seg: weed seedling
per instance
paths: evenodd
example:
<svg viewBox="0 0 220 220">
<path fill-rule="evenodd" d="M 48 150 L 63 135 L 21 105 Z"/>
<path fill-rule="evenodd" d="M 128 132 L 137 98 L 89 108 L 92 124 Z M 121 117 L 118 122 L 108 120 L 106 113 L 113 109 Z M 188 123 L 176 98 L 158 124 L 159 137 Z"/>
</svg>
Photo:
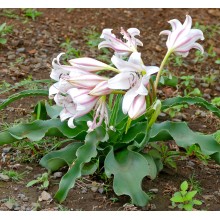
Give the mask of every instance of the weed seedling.
<svg viewBox="0 0 220 220">
<path fill-rule="evenodd" d="M 9 26 L 5 23 L 4 23 L 0 25 L 0 44 L 6 44 L 7 42 L 7 38 L 6 40 L 5 36 L 13 31 L 13 27 L 11 26 Z"/>
<path fill-rule="evenodd" d="M 211 103 L 216 106 L 219 107 L 220 107 L 220 97 L 215 97 L 215 98 L 211 100 Z"/>
<path fill-rule="evenodd" d="M 180 191 L 174 193 L 173 197 L 170 199 L 174 208 L 177 207 L 182 210 L 191 211 L 193 210 L 195 204 L 196 205 L 200 205 L 203 203 L 199 200 L 193 198 L 196 196 L 197 192 L 196 190 L 191 191 L 189 188 L 188 183 L 189 182 L 185 181 L 181 183 L 180 187 Z"/>
<path fill-rule="evenodd" d="M 186 104 L 179 104 L 181 105 L 177 105 L 169 108 L 165 110 L 166 114 L 167 112 L 171 118 L 173 118 L 179 113 L 180 113 L 183 108 L 188 108 L 188 105 Z"/>
<path fill-rule="evenodd" d="M 186 155 L 190 157 L 195 157 L 201 161 L 205 164 L 207 164 L 209 159 L 210 159 L 210 156 L 206 155 L 203 153 L 202 152 L 199 146 L 195 144 L 190 146 L 186 149 Z"/>
<path fill-rule="evenodd" d="M 198 193 L 199 194 L 201 194 L 202 190 L 202 188 L 198 180 L 196 180 L 194 175 L 193 173 L 189 179 L 189 184 L 191 185 L 192 189 L 196 190 Z"/>
<path fill-rule="evenodd" d="M 17 171 L 11 170 L 3 170 L 2 174 L 3 172 L 3 174 L 8 176 L 12 181 L 18 181 L 22 180 L 27 172 L 19 173 Z"/>
<path fill-rule="evenodd" d="M 61 43 L 60 47 L 64 49 L 65 50 L 65 54 L 62 57 L 65 61 L 69 59 L 78 58 L 82 55 L 81 54 L 80 50 L 74 48 L 73 46 L 74 42 L 72 40 L 71 42 L 69 38 L 68 37 L 64 43 Z"/>
<path fill-rule="evenodd" d="M 41 15 L 42 15 L 42 12 L 40 12 L 35 9 L 25 9 L 24 12 L 24 16 L 32 19 L 33 20 L 34 20 Z"/>
<path fill-rule="evenodd" d="M 49 175 L 48 173 L 43 173 L 42 176 L 38 177 L 38 178 L 27 183 L 26 187 L 30 187 L 36 184 L 42 183 L 40 187 L 37 188 L 42 189 L 47 189 L 49 185 L 49 179 L 48 181 Z"/>
</svg>

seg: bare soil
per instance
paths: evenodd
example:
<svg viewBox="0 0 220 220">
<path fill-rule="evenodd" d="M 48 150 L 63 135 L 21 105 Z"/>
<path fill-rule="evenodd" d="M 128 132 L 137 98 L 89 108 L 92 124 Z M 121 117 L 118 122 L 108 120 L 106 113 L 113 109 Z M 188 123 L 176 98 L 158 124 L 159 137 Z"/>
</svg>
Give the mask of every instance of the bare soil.
<svg viewBox="0 0 220 220">
<path fill-rule="evenodd" d="M 7 35 L 8 42 L 4 45 L 0 45 L 0 75 L 1 83 L 6 82 L 12 85 L 30 76 L 35 80 L 40 79 L 49 79 L 52 59 L 64 50 L 59 46 L 69 38 L 75 48 L 81 51 L 81 55 L 95 58 L 103 52 L 88 46 L 86 36 L 90 31 L 101 33 L 103 28 L 113 28 L 116 34 L 122 26 L 125 29 L 136 26 L 141 32 L 140 38 L 144 45 L 141 50 L 144 62 L 149 65 L 159 65 L 166 52 L 166 38 L 159 36 L 160 31 L 171 28 L 167 21 L 176 18 L 183 22 L 186 14 L 192 15 L 194 25 L 197 21 L 202 25 L 216 26 L 220 24 L 220 9 L 74 9 L 70 10 L 64 9 L 39 9 L 43 14 L 34 21 L 24 17 L 24 11 L 20 9 L 11 10 L 18 17 L 12 18 L 6 16 L 6 9 L 0 9 L 0 24 L 5 22 L 13 27 L 13 32 Z M 65 209 L 72 210 L 154 210 L 158 211 L 167 210 L 172 210 L 170 199 L 173 193 L 178 190 L 181 182 L 193 176 L 200 184 L 202 191 L 198 198 L 203 201 L 203 205 L 195 208 L 199 210 L 220 210 L 220 166 L 216 165 L 211 160 L 206 166 L 196 158 L 192 157 L 188 160 L 177 159 L 177 171 L 165 168 L 154 181 L 146 178 L 143 182 L 143 187 L 147 193 L 151 189 L 158 189 L 147 206 L 142 208 L 129 205 L 130 199 L 126 196 L 116 196 L 112 190 L 111 186 L 107 186 L 99 176 L 91 176 L 78 182 L 75 188 L 71 189 L 67 198 L 61 206 L 54 200 L 38 201 L 42 191 L 35 186 L 27 188 L 27 183 L 47 171 L 38 165 L 38 160 L 28 163 L 15 160 L 17 154 L 25 153 L 12 148 L 6 156 L 6 160 L 0 162 L 0 171 L 13 169 L 21 173 L 25 171 L 28 172 L 21 181 L 0 181 L 0 210 L 61 210 Z M 214 63 L 220 56 L 220 34 L 214 33 L 211 38 L 209 29 L 205 34 L 204 48 L 207 52 L 211 46 L 216 55 L 212 57 L 208 56 L 200 63 L 193 63 L 195 56 L 194 51 L 185 59 L 183 65 L 176 67 L 170 64 L 168 68 L 175 76 L 180 77 L 182 71 L 187 75 L 196 75 L 196 87 L 200 89 L 204 97 L 209 101 L 215 97 L 220 97 L 220 72 L 219 64 Z M 193 130 L 208 133 L 212 133 L 220 129 L 220 122 L 218 118 L 201 109 L 206 114 L 194 116 L 199 107 L 191 106 L 183 111 L 184 116 L 176 119 L 187 121 Z M 0 118 L 1 128 L 6 123 L 10 123 L 27 119 L 34 106 L 40 98 L 31 97 L 15 102 L 0 112 Z M 177 89 L 166 87 L 161 89 L 161 98 L 171 97 L 183 93 L 184 87 Z M 51 178 L 49 187 L 46 191 L 53 197 L 58 187 L 60 178 Z M 213 73 L 216 77 L 214 82 L 205 86 L 201 85 L 201 78 Z M 15 204 L 11 209 L 5 205 L 9 198 L 13 199 Z M 99 185 L 101 190 L 94 190 L 93 184 Z M 5 99 L 9 93 L 0 95 L 0 99 Z M 3 149 L 11 145 L 0 147 L 1 154 Z M 167 116 L 159 120 L 171 119 Z M 22 199 L 20 193 L 28 199 Z M 17 60 L 23 56 L 21 63 Z"/>
</svg>

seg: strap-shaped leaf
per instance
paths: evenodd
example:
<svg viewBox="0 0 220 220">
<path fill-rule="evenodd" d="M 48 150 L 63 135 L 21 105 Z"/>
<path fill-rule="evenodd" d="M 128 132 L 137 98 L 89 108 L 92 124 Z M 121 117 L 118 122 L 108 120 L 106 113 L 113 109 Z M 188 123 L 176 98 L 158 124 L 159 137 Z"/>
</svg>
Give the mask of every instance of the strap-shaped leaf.
<svg viewBox="0 0 220 220">
<path fill-rule="evenodd" d="M 162 110 L 164 110 L 173 106 L 183 104 L 195 105 L 199 105 L 199 106 L 203 107 L 212 112 L 219 117 L 220 117 L 220 109 L 218 108 L 214 105 L 208 102 L 204 99 L 200 97 L 175 97 L 173 98 L 167 99 L 163 101 L 162 102 Z"/>
<path fill-rule="evenodd" d="M 87 134 L 87 135 L 85 139 L 85 144 L 79 148 L 76 152 L 77 159 L 76 157 L 76 159 L 70 167 L 68 171 L 62 178 L 59 187 L 59 189 L 54 197 L 60 202 L 64 201 L 69 191 L 75 184 L 76 179 L 80 177 L 81 177 L 82 173 L 83 166 L 87 163 L 91 161 L 92 158 L 96 157 L 97 153 L 97 152 L 96 148 L 100 141 L 101 141 L 105 138 L 106 132 L 105 134 L 105 129 L 102 126 Z"/>
<path fill-rule="evenodd" d="M 147 125 L 148 125 L 147 121 L 143 122 L 139 122 L 130 127 L 127 133 L 125 134 L 123 134 L 122 140 L 119 142 L 124 143 L 129 143 L 133 141 L 140 135 L 143 137 L 146 134 L 147 130 Z"/>
<path fill-rule="evenodd" d="M 150 175 L 148 163 L 146 159 L 140 154 L 136 152 L 125 149 L 115 154 L 114 153 L 112 148 L 106 157 L 104 165 L 107 176 L 110 177 L 112 173 L 114 175 L 113 186 L 114 190 L 117 195 L 121 195 L 125 194 L 130 196 L 133 204 L 140 206 L 144 206 L 149 200 L 148 196 L 142 189 L 141 184 L 144 177 Z"/>
<path fill-rule="evenodd" d="M 167 122 L 159 123 L 161 124 L 155 123 L 152 127 L 150 137 L 150 142 L 156 141 L 175 140 L 176 144 L 184 148 L 186 148 L 194 144 L 198 144 L 200 146 L 201 150 L 204 154 L 209 155 L 218 163 L 220 164 L 220 145 L 215 139 L 213 135 L 206 135 L 192 131 L 185 122 L 175 122 L 165 121 Z"/>
<path fill-rule="evenodd" d="M 50 136 L 56 136 L 60 137 L 61 136 L 71 138 L 76 137 L 80 140 L 85 138 L 87 127 L 86 122 L 80 122 L 79 120 L 77 126 L 73 129 L 69 128 L 66 121 L 62 122 L 58 119 L 52 119 L 50 120 L 37 120 L 33 122 L 25 124 L 20 124 L 6 130 L 0 133 L 0 145 L 11 143 L 20 139 L 27 138 L 32 141 L 38 141 L 42 139 L 45 135 Z"/>
<path fill-rule="evenodd" d="M 48 90 L 25 90 L 14 94 L 10 96 L 0 104 L 0 110 L 4 108 L 11 103 L 19 99 L 30 96 L 48 96 Z"/>
<path fill-rule="evenodd" d="M 53 172 L 66 165 L 70 166 L 76 158 L 76 152 L 79 147 L 83 145 L 83 143 L 72 143 L 63 148 L 63 149 L 51 152 L 44 156 L 40 161 L 40 165 L 44 167 L 49 171 Z"/>
</svg>

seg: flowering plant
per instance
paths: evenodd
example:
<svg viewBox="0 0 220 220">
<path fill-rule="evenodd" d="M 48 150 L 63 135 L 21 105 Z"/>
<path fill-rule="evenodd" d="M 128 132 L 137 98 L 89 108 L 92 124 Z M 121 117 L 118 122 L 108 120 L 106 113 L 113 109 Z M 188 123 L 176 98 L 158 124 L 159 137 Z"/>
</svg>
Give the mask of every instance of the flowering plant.
<svg viewBox="0 0 220 220">
<path fill-rule="evenodd" d="M 137 28 L 121 29 L 121 39 L 112 33 L 112 29 L 104 29 L 101 35 L 103 41 L 98 45 L 99 49 L 107 47 L 113 50 L 114 54 L 111 59 L 111 64 L 106 64 L 95 59 L 85 57 L 69 60 L 70 65 L 64 65 L 60 62 L 63 53 L 59 54 L 52 62 L 52 71 L 50 76 L 55 82 L 49 89 L 49 98 L 54 100 L 55 106 L 40 102 L 37 106 L 35 120 L 29 123 L 15 126 L 0 133 L 0 145 L 13 142 L 23 138 L 28 138 L 32 140 L 39 140 L 48 135 L 65 137 L 73 141 L 62 149 L 50 152 L 41 159 L 40 164 L 52 172 L 57 170 L 64 166 L 69 166 L 68 171 L 62 178 L 55 198 L 60 202 L 64 201 L 70 189 L 74 186 L 77 179 L 84 175 L 94 174 L 97 169 L 103 169 L 109 179 L 113 174 L 113 190 L 118 195 L 127 195 L 131 197 L 132 203 L 141 206 L 146 205 L 150 197 L 143 191 L 141 184 L 144 177 L 154 179 L 163 168 L 162 160 L 160 155 L 147 146 L 151 142 L 173 140 L 181 147 L 186 148 L 193 144 L 198 144 L 204 154 L 208 155 L 218 163 L 220 163 L 220 145 L 215 140 L 213 135 L 205 135 L 193 132 L 185 122 L 175 122 L 167 121 L 160 123 L 156 122 L 157 118 L 161 111 L 180 104 L 199 105 L 211 111 L 220 118 L 220 110 L 210 103 L 201 98 L 195 97 L 176 97 L 160 101 L 157 95 L 159 85 L 166 83 L 170 78 L 165 76 L 161 77 L 165 65 L 170 55 L 175 54 L 186 57 L 191 49 L 195 48 L 203 52 L 203 47 L 195 41 L 204 39 L 202 31 L 197 29 L 191 29 L 192 23 L 192 18 L 188 14 L 183 25 L 176 19 L 169 21 L 173 31 L 165 30 L 160 33 L 168 36 L 166 44 L 168 50 L 160 66 L 149 66 L 145 65 L 138 50 L 138 46 L 143 46 L 142 42 L 136 37 L 141 34 Z M 0 109 L 16 99 L 30 95 L 48 95 L 48 91 L 29 90 L 8 98 L 5 102 L 0 105 Z M 112 78 L 108 77 L 109 73 L 115 74 Z"/>
</svg>

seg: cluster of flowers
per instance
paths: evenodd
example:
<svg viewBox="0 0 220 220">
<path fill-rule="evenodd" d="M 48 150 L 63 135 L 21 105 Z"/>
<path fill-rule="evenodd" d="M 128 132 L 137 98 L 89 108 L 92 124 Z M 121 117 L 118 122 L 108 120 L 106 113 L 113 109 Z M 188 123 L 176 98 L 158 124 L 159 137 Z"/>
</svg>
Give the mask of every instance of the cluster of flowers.
<svg viewBox="0 0 220 220">
<path fill-rule="evenodd" d="M 109 120 L 106 100 L 106 96 L 112 93 L 115 94 L 120 93 L 124 94 L 122 106 L 123 113 L 128 115 L 132 120 L 137 118 L 144 114 L 147 108 L 146 97 L 149 92 L 149 81 L 152 75 L 158 73 L 160 68 L 153 66 L 145 66 L 141 58 L 141 54 L 137 50 L 137 46 L 143 46 L 142 42 L 135 37 L 140 35 L 140 31 L 135 28 L 131 28 L 126 31 L 121 27 L 122 40 L 118 38 L 112 33 L 112 29 L 104 29 L 100 37 L 104 39 L 98 46 L 98 48 L 108 47 L 114 50 L 114 54 L 110 60 L 115 67 L 91 58 L 78 58 L 69 60 L 70 65 L 62 65 L 59 60 L 63 53 L 59 54 L 52 62 L 52 71 L 50 77 L 57 82 L 50 87 L 49 92 L 49 97 L 54 99 L 57 105 L 64 108 L 60 113 L 60 117 L 61 121 L 68 119 L 68 126 L 74 128 L 74 119 L 82 116 L 94 109 L 94 117 L 93 121 L 88 121 L 89 132 L 101 125 L 104 119 L 106 125 L 109 126 Z M 191 17 L 187 15 L 183 25 L 176 19 L 169 21 L 172 27 L 172 32 L 167 30 L 160 32 L 168 36 L 167 42 L 168 54 L 175 53 L 179 55 L 186 56 L 191 48 L 196 48 L 203 52 L 202 46 L 194 42 L 199 39 L 204 39 L 203 34 L 200 30 L 195 29 L 191 29 L 192 21 Z M 94 73 L 103 70 L 116 72 L 114 77 L 110 78 L 104 77 Z M 124 60 L 125 56 L 128 59 Z"/>
</svg>

